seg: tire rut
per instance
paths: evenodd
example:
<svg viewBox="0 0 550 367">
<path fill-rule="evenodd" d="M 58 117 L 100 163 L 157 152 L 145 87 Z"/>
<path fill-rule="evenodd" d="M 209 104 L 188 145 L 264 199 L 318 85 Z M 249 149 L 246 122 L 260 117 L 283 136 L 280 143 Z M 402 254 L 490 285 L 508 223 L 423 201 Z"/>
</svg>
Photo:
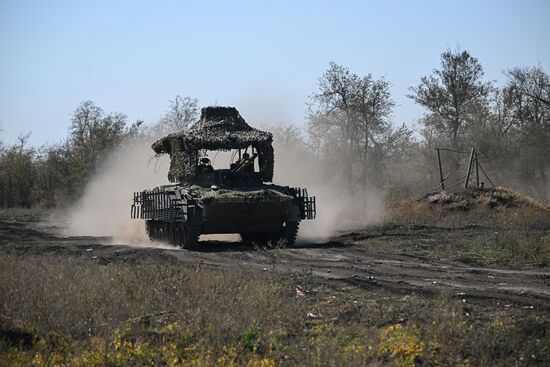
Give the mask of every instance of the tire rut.
<svg viewBox="0 0 550 367">
<path fill-rule="evenodd" d="M 35 228 L 5 222 L 0 224 L 0 250 L 35 255 L 67 256 L 89 258 L 104 264 L 111 262 L 138 261 L 145 259 L 156 261 L 174 261 L 182 263 L 196 263 L 238 269 L 246 266 L 281 273 L 309 272 L 314 276 L 326 280 L 353 284 L 368 290 L 377 287 L 384 287 L 398 292 L 451 293 L 461 297 L 473 297 L 483 299 L 499 299 L 528 305 L 537 304 L 550 308 L 550 273 L 547 269 L 537 270 L 520 270 L 475 266 L 454 262 L 435 261 L 405 255 L 370 252 L 360 245 L 352 245 L 336 239 L 325 243 L 308 243 L 292 248 L 258 250 L 244 244 L 213 241 L 204 242 L 201 251 L 192 251 L 167 248 L 135 247 L 124 245 L 110 245 L 106 237 L 58 237 Z M 429 234 L 428 230 L 422 229 L 422 236 Z M 358 234 L 351 234 L 347 237 L 354 237 Z"/>
</svg>

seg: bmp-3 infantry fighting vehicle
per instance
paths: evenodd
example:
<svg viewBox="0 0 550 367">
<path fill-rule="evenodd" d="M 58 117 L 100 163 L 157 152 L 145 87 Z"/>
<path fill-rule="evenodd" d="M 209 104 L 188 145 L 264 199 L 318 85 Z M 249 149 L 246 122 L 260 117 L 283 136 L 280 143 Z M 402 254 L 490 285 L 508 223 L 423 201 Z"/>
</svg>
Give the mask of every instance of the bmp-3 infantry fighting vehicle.
<svg viewBox="0 0 550 367">
<path fill-rule="evenodd" d="M 315 197 L 309 197 L 306 189 L 283 186 L 272 184 L 274 165 L 274 153 L 272 145 L 272 134 L 250 127 L 234 107 L 206 107 L 201 110 L 201 118 L 188 130 L 168 135 L 154 143 L 151 148 L 158 154 L 169 154 L 171 162 L 168 177 L 173 184 L 160 186 L 150 190 L 134 193 L 134 202 L 131 209 L 132 218 L 145 219 L 145 224 L 149 237 L 153 240 L 165 241 L 186 248 L 196 248 L 200 234 L 239 233 L 244 241 L 250 243 L 285 243 L 291 247 L 295 242 L 300 221 L 304 219 L 314 219 L 316 214 Z M 214 169 L 208 157 L 217 151 L 229 152 L 228 168 Z"/>
</svg>

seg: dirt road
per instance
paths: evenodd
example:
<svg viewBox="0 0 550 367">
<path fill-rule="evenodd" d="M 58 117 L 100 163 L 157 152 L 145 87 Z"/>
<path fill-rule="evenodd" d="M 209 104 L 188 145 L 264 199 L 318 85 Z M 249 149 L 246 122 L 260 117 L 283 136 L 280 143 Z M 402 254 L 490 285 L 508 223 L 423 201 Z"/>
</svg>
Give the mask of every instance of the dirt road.
<svg viewBox="0 0 550 367">
<path fill-rule="evenodd" d="M 371 239 L 392 241 L 412 237 L 435 239 L 444 236 L 461 236 L 474 235 L 483 229 L 448 230 L 425 227 L 376 227 L 352 233 L 344 233 L 325 243 L 302 243 L 293 248 L 260 250 L 244 244 L 215 241 L 204 241 L 202 251 L 189 251 L 165 246 L 161 248 L 115 244 L 108 237 L 61 237 L 54 234 L 53 228 L 38 223 L 4 222 L 0 223 L 0 252 L 14 252 L 20 254 L 66 256 L 85 258 L 104 264 L 112 262 L 130 262 L 148 259 L 155 261 L 172 261 L 190 264 L 198 263 L 231 268 L 254 267 L 266 272 L 309 272 L 324 281 L 350 283 L 367 290 L 379 287 L 406 294 L 411 292 L 434 293 L 447 292 L 456 296 L 479 301 L 489 300 L 498 302 L 505 306 L 512 304 L 522 307 L 539 306 L 550 309 L 550 269 L 524 270 L 513 270 L 472 266 L 455 262 L 444 262 L 410 256 L 369 251 L 365 246 L 353 244 L 358 240 L 367 241 Z"/>
</svg>

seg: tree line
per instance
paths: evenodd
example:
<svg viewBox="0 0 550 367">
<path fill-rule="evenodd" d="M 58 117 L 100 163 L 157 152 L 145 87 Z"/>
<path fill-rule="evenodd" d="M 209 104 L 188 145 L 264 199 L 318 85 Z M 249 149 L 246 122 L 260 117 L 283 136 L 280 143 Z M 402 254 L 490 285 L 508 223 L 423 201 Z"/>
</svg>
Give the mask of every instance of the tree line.
<svg viewBox="0 0 550 367">
<path fill-rule="evenodd" d="M 475 147 L 486 167 L 487 174 L 500 185 L 516 187 L 542 200 L 550 200 L 550 77 L 540 66 L 511 68 L 505 71 L 505 85 L 499 86 L 493 81 L 485 81 L 482 64 L 467 51 L 447 50 L 441 54 L 441 66 L 419 80 L 418 84 L 410 88 L 408 97 L 423 108 L 424 114 L 419 122 L 420 128 L 414 131 L 405 125 L 397 126 L 390 124 L 390 118 L 394 104 L 390 92 L 390 83 L 383 78 L 375 78 L 370 74 L 359 76 L 343 66 L 332 63 L 319 80 L 318 89 L 310 98 L 307 120 L 309 143 L 319 159 L 331 161 L 333 168 L 338 166 L 343 185 L 350 194 L 373 187 L 383 189 L 398 196 L 408 196 L 437 189 L 439 178 L 434 148 L 444 148 L 443 164 L 446 174 L 455 186 L 460 184 L 466 169 L 470 148 Z"/>
<path fill-rule="evenodd" d="M 198 118 L 198 100 L 187 97 L 178 96 L 169 102 L 169 108 L 159 121 L 151 126 L 145 126 L 141 119 L 130 124 L 127 115 L 119 112 L 108 113 L 89 100 L 83 101 L 73 112 L 69 127 L 68 137 L 60 143 L 38 148 L 27 145 L 29 134 L 19 136 L 17 143 L 10 146 L 0 146 L 0 207 L 49 207 L 69 205 L 81 195 L 87 183 L 98 167 L 118 145 L 134 140 L 143 145 L 147 137 L 155 137 L 186 128 Z"/>
<path fill-rule="evenodd" d="M 316 162 L 333 173 L 329 179 L 337 182 L 343 193 L 353 196 L 372 188 L 385 191 L 392 197 L 410 196 L 438 189 L 439 179 L 434 148 L 444 148 L 443 167 L 450 183 L 460 183 L 470 147 L 475 147 L 493 182 L 522 190 L 542 200 L 550 200 L 550 77 L 540 66 L 512 68 L 504 71 L 505 83 L 500 87 L 495 81 L 486 81 L 482 64 L 466 50 L 446 50 L 441 55 L 440 66 L 409 89 L 408 97 L 424 109 L 417 128 L 392 123 L 392 113 L 395 105 L 390 92 L 391 83 L 383 77 L 377 78 L 370 74 L 358 75 L 342 65 L 331 63 L 319 79 L 317 88 L 308 99 L 304 132 L 290 124 L 272 128 L 276 143 L 287 151 Z M 162 135 L 187 128 L 198 119 L 198 101 L 192 98 L 176 96 L 161 119 L 150 127 L 140 120 L 130 123 L 124 113 L 107 113 L 91 101 L 84 101 L 76 109 L 71 118 L 68 137 L 61 143 L 39 148 L 27 146 L 28 136 L 20 136 L 17 143 L 10 146 L 0 146 L 0 207 L 58 206 L 69 203 L 80 195 L 88 180 L 112 149 L 124 141 Z"/>
</svg>

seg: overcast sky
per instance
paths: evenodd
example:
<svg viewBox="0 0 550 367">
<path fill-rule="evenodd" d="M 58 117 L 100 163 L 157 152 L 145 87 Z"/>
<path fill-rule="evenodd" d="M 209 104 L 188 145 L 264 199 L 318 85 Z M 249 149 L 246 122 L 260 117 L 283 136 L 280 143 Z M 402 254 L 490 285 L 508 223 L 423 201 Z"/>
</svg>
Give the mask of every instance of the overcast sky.
<svg viewBox="0 0 550 367">
<path fill-rule="evenodd" d="M 13 143 L 19 133 L 32 131 L 31 143 L 36 145 L 61 141 L 67 134 L 71 114 L 82 100 L 91 99 L 106 111 L 127 113 L 131 122 L 139 117 L 149 123 L 156 121 L 167 108 L 169 100 L 178 94 L 198 98 L 202 106 L 212 104 L 236 106 L 248 122 L 285 122 L 303 125 L 306 100 L 316 89 L 317 80 L 331 61 L 345 65 L 358 74 L 372 73 L 375 77 L 385 76 L 392 84 L 392 96 L 396 103 L 392 121 L 412 125 L 424 112 L 406 97 L 409 88 L 438 66 L 441 51 L 459 46 L 469 51 L 482 62 L 487 79 L 504 83 L 502 71 L 510 67 L 540 65 L 550 73 L 550 1 L 332 1 L 219 1 L 44 1 L 0 0 L 0 129 L 0 141 Z"/>
</svg>

